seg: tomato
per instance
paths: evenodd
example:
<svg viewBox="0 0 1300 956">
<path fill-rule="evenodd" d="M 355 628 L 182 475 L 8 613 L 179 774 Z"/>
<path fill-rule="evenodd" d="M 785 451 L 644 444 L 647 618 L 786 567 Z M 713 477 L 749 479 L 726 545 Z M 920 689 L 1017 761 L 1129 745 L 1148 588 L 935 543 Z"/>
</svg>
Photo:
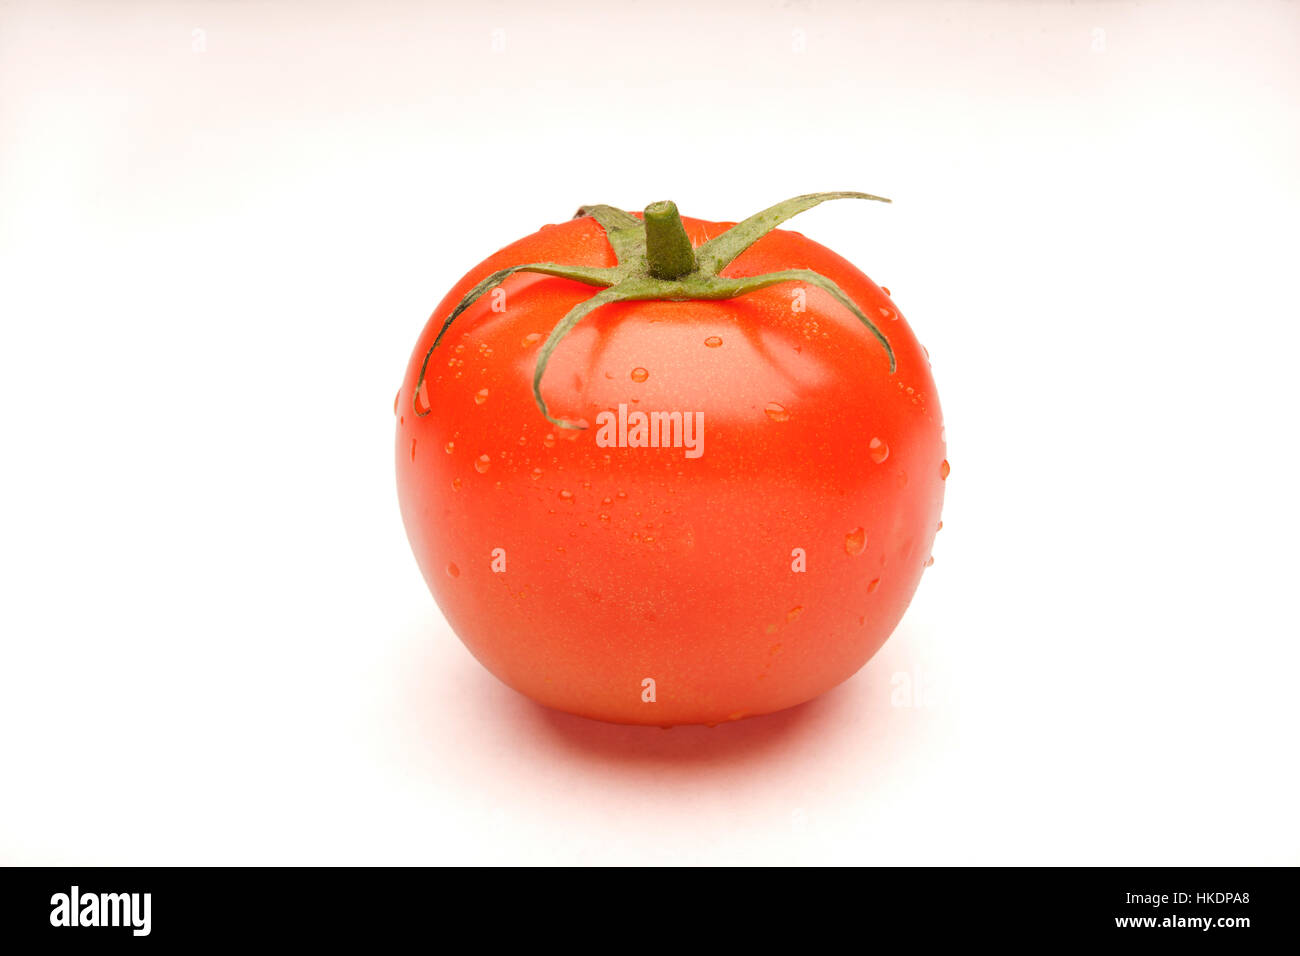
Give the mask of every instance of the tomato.
<svg viewBox="0 0 1300 956">
<path fill-rule="evenodd" d="M 634 724 L 712 724 L 775 711 L 809 700 L 853 675 L 882 645 L 905 612 L 930 557 L 948 472 L 941 412 L 926 353 L 887 293 L 841 256 L 797 233 L 747 220 L 752 240 L 710 278 L 692 271 L 733 224 L 678 218 L 672 204 L 656 204 L 642 219 L 607 207 L 540 230 L 502 249 L 471 270 L 442 300 L 415 346 L 397 397 L 397 484 L 402 517 L 422 574 L 449 623 L 474 656 L 503 682 L 544 705 L 591 718 Z M 522 263 L 551 263 L 588 270 L 613 270 L 620 265 L 616 244 L 628 265 L 629 300 L 596 304 L 551 344 L 552 330 L 592 297 L 595 271 L 571 277 L 523 272 L 489 278 Z M 647 447 L 638 412 L 683 413 L 658 416 L 659 447 Z M 818 279 L 752 280 L 791 269 Z M 445 325 L 462 300 L 480 285 L 478 297 Z M 673 246 L 673 229 L 683 230 L 690 244 Z M 538 359 L 553 344 L 542 375 Z"/>
</svg>

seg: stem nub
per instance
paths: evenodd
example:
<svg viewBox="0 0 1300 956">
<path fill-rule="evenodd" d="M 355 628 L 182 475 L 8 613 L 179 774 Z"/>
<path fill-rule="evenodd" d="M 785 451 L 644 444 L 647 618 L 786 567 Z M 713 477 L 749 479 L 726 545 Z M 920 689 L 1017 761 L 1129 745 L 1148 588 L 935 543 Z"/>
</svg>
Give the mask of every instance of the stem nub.
<svg viewBox="0 0 1300 956">
<path fill-rule="evenodd" d="M 695 270 L 696 266 L 695 254 L 687 236 L 676 205 L 671 201 L 660 201 L 647 206 L 644 213 L 646 243 L 645 248 L 648 273 L 657 279 L 674 280 Z"/>
</svg>

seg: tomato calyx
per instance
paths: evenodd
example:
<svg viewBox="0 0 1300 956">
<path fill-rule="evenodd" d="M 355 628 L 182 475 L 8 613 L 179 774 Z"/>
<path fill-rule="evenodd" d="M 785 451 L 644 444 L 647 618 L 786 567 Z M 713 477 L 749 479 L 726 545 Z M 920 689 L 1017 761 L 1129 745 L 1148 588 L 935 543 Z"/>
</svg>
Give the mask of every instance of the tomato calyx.
<svg viewBox="0 0 1300 956">
<path fill-rule="evenodd" d="M 479 298 L 517 272 L 528 272 L 578 281 L 602 289 L 569 311 L 555 326 L 539 351 L 532 383 L 535 402 L 545 418 L 557 427 L 578 430 L 587 426 L 552 417 L 541 395 L 541 383 L 551 356 L 558 344 L 579 322 L 602 306 L 619 301 L 673 300 L 727 300 L 780 283 L 797 282 L 823 289 L 855 316 L 886 350 L 891 374 L 896 370 L 895 352 L 882 332 L 833 280 L 811 269 L 791 269 L 738 278 L 723 277 L 719 273 L 754 243 L 788 219 L 829 199 L 852 198 L 888 202 L 886 198 L 858 192 L 826 192 L 799 196 L 774 205 L 746 219 L 694 249 L 691 245 L 674 202 L 653 202 L 640 217 L 608 205 L 581 206 L 573 218 L 592 217 L 605 231 L 618 263 L 611 267 L 591 267 L 542 262 L 521 264 L 496 271 L 475 285 L 448 315 L 425 356 L 411 402 L 418 418 L 431 414 L 431 406 L 421 410 L 415 402 L 425 382 L 429 360 L 454 321 Z"/>
</svg>

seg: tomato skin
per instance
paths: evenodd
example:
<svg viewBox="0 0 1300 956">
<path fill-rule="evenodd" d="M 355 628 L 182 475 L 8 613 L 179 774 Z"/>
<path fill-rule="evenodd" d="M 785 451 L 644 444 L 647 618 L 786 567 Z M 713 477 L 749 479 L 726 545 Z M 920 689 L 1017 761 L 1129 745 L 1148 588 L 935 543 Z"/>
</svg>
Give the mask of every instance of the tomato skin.
<svg viewBox="0 0 1300 956">
<path fill-rule="evenodd" d="M 788 708 L 822 693 L 855 673 L 889 637 L 916 590 L 938 526 L 944 486 L 942 417 L 926 354 L 887 294 L 843 258 L 794 232 L 774 230 L 739 256 L 722 275 L 745 276 L 792 268 L 811 268 L 834 280 L 878 324 L 894 349 L 898 368 L 891 375 L 886 352 L 849 312 L 819 289 L 784 282 L 728 301 L 628 302 L 605 306 L 578 325 L 554 351 L 541 390 L 554 416 L 593 424 L 584 431 L 559 429 L 543 418 L 530 391 L 538 349 L 555 323 L 596 289 L 565 279 L 518 273 L 503 282 L 504 296 L 484 295 L 459 318 L 431 356 L 423 395 L 414 395 L 423 359 L 444 319 L 473 285 L 497 269 L 537 260 L 610 267 L 616 260 L 598 223 L 585 217 L 547 227 L 497 252 L 466 275 L 440 303 L 415 346 L 397 400 L 396 476 L 402 516 L 422 574 L 449 623 L 478 660 L 504 682 L 544 705 L 584 716 L 632 724 L 716 723 Z M 595 416 L 622 403 L 634 410 L 704 412 L 704 454 L 691 460 L 681 448 L 598 447 Z M 682 220 L 696 246 L 732 224 Z M 504 550 L 505 572 L 493 571 L 493 550 Z M 794 572 L 795 548 L 806 553 L 806 571 Z M 655 701 L 642 700 L 646 678 L 654 680 Z"/>
</svg>

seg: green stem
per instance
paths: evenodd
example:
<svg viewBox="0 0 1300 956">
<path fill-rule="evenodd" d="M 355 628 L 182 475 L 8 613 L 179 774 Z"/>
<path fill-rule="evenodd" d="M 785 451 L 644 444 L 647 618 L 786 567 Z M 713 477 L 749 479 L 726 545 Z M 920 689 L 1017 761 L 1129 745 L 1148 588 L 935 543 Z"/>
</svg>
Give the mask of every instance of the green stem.
<svg viewBox="0 0 1300 956">
<path fill-rule="evenodd" d="M 782 282 L 801 282 L 824 290 L 851 312 L 881 344 L 888 357 L 890 374 L 896 372 L 896 358 L 887 338 L 868 316 L 833 280 L 810 269 L 793 268 L 744 277 L 723 277 L 720 272 L 764 236 L 795 215 L 830 199 L 853 198 L 890 202 L 880 197 L 858 192 L 828 192 L 802 195 L 767 208 L 693 248 L 674 202 L 656 202 L 645 208 L 643 219 L 609 205 L 583 206 L 576 217 L 592 216 L 604 230 L 619 265 L 608 267 L 581 266 L 547 262 L 516 265 L 498 270 L 476 284 L 446 318 L 425 355 L 411 399 L 416 416 L 431 415 L 431 406 L 422 411 L 415 404 L 428 375 L 430 360 L 452 323 L 490 290 L 517 272 L 531 272 L 602 287 L 602 291 L 573 307 L 553 329 L 540 351 L 534 368 L 533 389 L 535 402 L 546 419 L 561 428 L 574 429 L 586 426 L 552 417 L 541 395 L 541 383 L 551 355 L 566 334 L 592 312 L 609 303 L 631 301 L 727 300 Z"/>
<path fill-rule="evenodd" d="M 647 206 L 644 212 L 647 269 L 656 279 L 675 280 L 695 270 L 696 264 L 694 252 L 686 233 L 676 206 L 672 201 L 661 201 Z"/>
</svg>

